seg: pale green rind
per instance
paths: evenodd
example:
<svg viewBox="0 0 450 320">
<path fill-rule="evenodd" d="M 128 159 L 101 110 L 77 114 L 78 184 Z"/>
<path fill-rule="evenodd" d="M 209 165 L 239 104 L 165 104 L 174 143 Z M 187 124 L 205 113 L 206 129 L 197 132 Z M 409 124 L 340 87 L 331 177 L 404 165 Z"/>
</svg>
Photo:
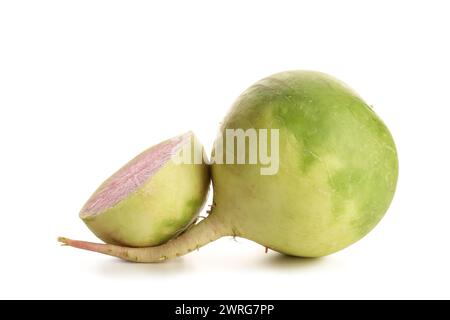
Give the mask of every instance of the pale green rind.
<svg viewBox="0 0 450 320">
<path fill-rule="evenodd" d="M 222 125 L 222 134 L 226 128 L 274 128 L 280 130 L 280 170 L 276 176 L 260 176 L 260 166 L 250 165 L 212 165 L 214 190 L 215 214 L 233 229 L 235 234 L 252 240 L 285 254 L 308 257 L 324 256 L 344 248 L 365 236 L 381 219 L 390 205 L 395 190 L 398 173 L 398 160 L 394 142 L 387 128 L 380 119 L 364 101 L 343 83 L 322 73 L 307 71 L 293 71 L 280 73 L 259 81 L 240 96 Z"/>
<path fill-rule="evenodd" d="M 81 215 L 82 219 L 94 234 L 107 243 L 135 247 L 144 247 L 160 245 L 182 232 L 197 219 L 198 215 L 206 200 L 210 181 L 210 177 L 208 164 L 176 164 L 173 160 L 169 160 L 162 168 L 134 192 L 110 208 L 99 214 L 87 216 Z M 193 146 L 205 153 L 200 143 L 195 142 Z"/>
</svg>

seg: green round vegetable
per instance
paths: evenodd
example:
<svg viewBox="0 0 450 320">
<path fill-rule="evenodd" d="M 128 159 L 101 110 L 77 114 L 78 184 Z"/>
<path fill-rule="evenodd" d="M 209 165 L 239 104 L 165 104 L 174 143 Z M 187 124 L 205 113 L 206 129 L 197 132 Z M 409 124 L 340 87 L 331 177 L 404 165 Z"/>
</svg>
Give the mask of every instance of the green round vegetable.
<svg viewBox="0 0 450 320">
<path fill-rule="evenodd" d="M 261 175 L 262 164 L 212 164 L 212 175 L 214 190 L 214 200 L 211 214 L 186 232 L 164 244 L 156 247 L 135 249 L 77 241 L 64 238 L 62 242 L 72 246 L 116 256 L 127 260 L 143 262 L 155 262 L 185 254 L 223 236 L 238 236 L 252 240 L 264 246 L 285 254 L 304 257 L 321 257 L 345 248 L 365 236 L 380 221 L 392 201 L 398 176 L 398 160 L 394 141 L 386 126 L 370 107 L 353 91 L 343 83 L 325 74 L 311 71 L 291 71 L 276 74 L 257 82 L 238 98 L 221 127 L 221 135 L 226 135 L 226 129 L 279 129 L 279 165 L 275 174 Z M 213 152 L 213 158 L 226 157 L 232 150 L 225 148 L 220 152 Z"/>
</svg>

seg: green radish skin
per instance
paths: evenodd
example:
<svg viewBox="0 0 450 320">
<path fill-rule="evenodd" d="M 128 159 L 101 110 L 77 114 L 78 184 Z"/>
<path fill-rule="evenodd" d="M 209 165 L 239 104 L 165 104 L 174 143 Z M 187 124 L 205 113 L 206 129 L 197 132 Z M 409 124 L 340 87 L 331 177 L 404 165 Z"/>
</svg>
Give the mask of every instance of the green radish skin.
<svg viewBox="0 0 450 320">
<path fill-rule="evenodd" d="M 199 213 L 206 200 L 210 181 L 210 171 L 207 164 L 177 164 L 169 157 L 154 174 L 135 190 L 117 203 L 97 213 L 90 212 L 89 207 L 90 199 L 81 212 L 80 217 L 94 234 L 106 243 L 136 247 L 144 247 L 160 245 L 182 232 L 190 225 L 196 221 Z M 188 133 L 182 136 L 169 140 L 151 148 L 143 153 L 152 152 L 162 145 L 170 142 L 175 139 L 184 139 L 200 152 L 204 153 L 203 147 L 192 133 Z M 102 190 L 106 184 L 115 183 L 110 181 L 115 176 L 111 176 L 94 194 L 91 199 L 97 197 L 98 192 Z"/>
<path fill-rule="evenodd" d="M 325 74 L 311 71 L 290 71 L 273 75 L 258 82 L 242 94 L 235 103 L 220 129 L 223 135 L 226 129 L 279 129 L 279 172 L 274 175 L 260 175 L 260 165 L 212 164 L 214 195 L 212 211 L 208 217 L 181 235 L 160 246 L 145 248 L 126 248 L 117 246 L 90 243 L 61 238 L 61 243 L 84 249 L 119 257 L 126 260 L 141 262 L 157 262 L 185 254 L 223 236 L 238 236 L 252 240 L 266 247 L 285 254 L 302 257 L 321 257 L 338 251 L 359 240 L 372 230 L 385 214 L 394 196 L 398 175 L 398 159 L 395 145 L 389 130 L 375 113 L 359 96 L 343 83 Z"/>
</svg>

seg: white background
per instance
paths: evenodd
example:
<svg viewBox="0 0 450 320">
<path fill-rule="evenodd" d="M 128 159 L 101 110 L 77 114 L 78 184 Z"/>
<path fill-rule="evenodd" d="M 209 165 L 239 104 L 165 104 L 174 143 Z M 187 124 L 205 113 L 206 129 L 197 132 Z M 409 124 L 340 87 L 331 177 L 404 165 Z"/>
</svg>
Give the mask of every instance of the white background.
<svg viewBox="0 0 450 320">
<path fill-rule="evenodd" d="M 154 1 L 1 1 L 0 6 L 0 242 L 0 298 L 236 298 L 450 298 L 450 206 L 449 201 L 450 71 L 449 12 L 448 1 Z M 222 239 L 184 258 L 157 265 L 141 265 L 122 262 L 110 257 L 59 246 L 55 238 L 60 235 L 89 240 L 96 240 L 78 217 L 80 207 L 99 184 L 129 159 L 150 145 L 192 129 L 209 150 L 220 122 L 235 98 L 259 78 L 288 69 L 311 69 L 329 73 L 345 81 L 362 95 L 390 127 L 398 145 L 401 173 L 396 197 L 386 217 L 368 237 L 342 252 L 317 260 L 292 259 L 271 252 L 265 256 L 263 247 L 244 240 Z"/>
</svg>

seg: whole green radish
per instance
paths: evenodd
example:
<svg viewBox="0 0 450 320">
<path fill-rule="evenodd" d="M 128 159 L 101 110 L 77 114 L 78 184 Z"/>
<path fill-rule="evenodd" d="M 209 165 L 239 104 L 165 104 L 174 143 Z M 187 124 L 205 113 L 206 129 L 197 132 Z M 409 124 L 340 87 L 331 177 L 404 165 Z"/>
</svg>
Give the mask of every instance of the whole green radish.
<svg viewBox="0 0 450 320">
<path fill-rule="evenodd" d="M 261 175 L 259 166 L 249 165 L 215 165 L 212 169 L 214 188 L 214 201 L 217 205 L 215 213 L 228 225 L 232 227 L 234 234 L 253 240 L 274 250 L 290 255 L 308 257 L 320 257 L 340 250 L 365 236 L 381 219 L 390 205 L 396 186 L 398 171 L 397 154 L 393 139 L 385 125 L 373 111 L 359 96 L 343 83 L 323 73 L 307 71 L 294 71 L 276 74 L 260 81 L 251 87 L 238 98 L 223 124 L 221 130 L 259 128 L 279 129 L 279 169 L 276 175 Z"/>
<path fill-rule="evenodd" d="M 343 83 L 325 74 L 311 71 L 291 71 L 276 74 L 257 82 L 238 98 L 222 125 L 218 142 L 231 129 L 257 129 L 278 130 L 277 140 L 268 141 L 268 145 L 277 145 L 278 163 L 276 172 L 264 175 L 261 170 L 266 164 L 245 164 L 223 162 L 236 149 L 220 148 L 213 152 L 212 174 L 214 190 L 214 200 L 211 215 L 179 236 L 160 246 L 148 248 L 129 248 L 91 243 L 63 238 L 62 242 L 72 246 L 115 256 L 128 260 L 143 262 L 155 262 L 182 255 L 223 236 L 231 235 L 249 239 L 282 253 L 302 257 L 321 257 L 342 249 L 364 237 L 380 220 L 388 209 L 395 191 L 398 174 L 398 161 L 394 141 L 386 126 L 374 112 L 359 96 Z M 250 159 L 251 155 L 247 149 L 245 158 Z"/>
</svg>

